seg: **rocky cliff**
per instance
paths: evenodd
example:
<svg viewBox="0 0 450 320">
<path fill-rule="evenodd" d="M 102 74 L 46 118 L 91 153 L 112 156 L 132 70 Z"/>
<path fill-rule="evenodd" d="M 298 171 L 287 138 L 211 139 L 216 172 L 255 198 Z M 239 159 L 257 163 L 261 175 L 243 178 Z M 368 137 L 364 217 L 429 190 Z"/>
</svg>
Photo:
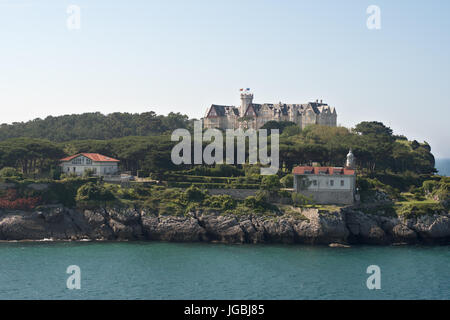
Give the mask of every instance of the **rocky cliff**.
<svg viewBox="0 0 450 320">
<path fill-rule="evenodd" d="M 367 214 L 353 208 L 346 208 L 337 212 L 327 213 L 320 212 L 316 209 L 303 210 L 301 215 L 284 215 L 273 217 L 254 215 L 245 215 L 239 216 L 192 213 L 186 216 L 157 216 L 143 210 L 127 209 L 114 209 L 78 210 L 65 208 L 61 206 L 52 206 L 36 212 L 12 212 L 0 211 L 0 240 L 40 240 L 44 239 L 63 240 L 142 240 L 188 242 L 259 243 L 278 243 L 329 244 L 333 243 L 350 244 L 370 244 L 417 243 L 450 244 L 450 217 L 449 213 L 423 216 L 418 218 L 404 219 Z"/>
</svg>

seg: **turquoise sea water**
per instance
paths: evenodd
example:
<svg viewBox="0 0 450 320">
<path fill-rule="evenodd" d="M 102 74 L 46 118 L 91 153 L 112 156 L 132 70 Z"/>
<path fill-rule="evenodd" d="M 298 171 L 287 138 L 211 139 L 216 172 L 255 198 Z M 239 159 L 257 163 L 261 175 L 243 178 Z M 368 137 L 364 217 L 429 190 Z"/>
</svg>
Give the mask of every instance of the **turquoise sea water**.
<svg viewBox="0 0 450 320">
<path fill-rule="evenodd" d="M 437 169 L 439 174 L 441 175 L 450 176 L 450 159 L 436 159 L 436 169 Z"/>
<path fill-rule="evenodd" d="M 185 244 L 148 242 L 126 243 L 0 243 L 0 299 L 450 299 L 450 246 L 432 247 L 412 246 L 384 247 L 366 246 L 347 248 L 336 248 L 304 246 Z M 366 284 L 367 275 L 366 270 L 369 265 L 378 265 L 381 269 L 381 290 L 368 290 Z M 66 270 L 69 265 L 78 265 L 81 270 L 81 290 L 70 290 L 66 288 L 67 275 Z"/>
</svg>

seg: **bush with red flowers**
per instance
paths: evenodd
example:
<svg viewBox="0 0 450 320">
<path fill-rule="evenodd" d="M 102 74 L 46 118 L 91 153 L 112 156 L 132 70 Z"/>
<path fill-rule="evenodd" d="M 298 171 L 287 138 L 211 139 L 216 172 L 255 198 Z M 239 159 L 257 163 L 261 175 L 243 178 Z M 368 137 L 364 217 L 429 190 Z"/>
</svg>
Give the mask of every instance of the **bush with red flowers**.
<svg viewBox="0 0 450 320">
<path fill-rule="evenodd" d="M 25 197 L 20 195 L 16 189 L 8 189 L 4 195 L 0 196 L 0 209 L 13 210 L 31 210 L 35 208 L 41 201 L 41 197 Z"/>
</svg>

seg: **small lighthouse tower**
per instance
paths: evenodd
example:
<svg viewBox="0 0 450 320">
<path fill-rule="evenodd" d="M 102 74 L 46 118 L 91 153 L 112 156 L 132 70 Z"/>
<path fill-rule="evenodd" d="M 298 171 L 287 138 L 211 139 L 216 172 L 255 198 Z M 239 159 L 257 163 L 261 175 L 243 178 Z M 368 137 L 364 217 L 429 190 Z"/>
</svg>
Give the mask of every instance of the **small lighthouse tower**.
<svg viewBox="0 0 450 320">
<path fill-rule="evenodd" d="M 241 92 L 240 97 L 241 101 L 240 112 L 240 116 L 243 117 L 248 108 L 251 103 L 252 105 L 253 98 L 253 94 L 247 91 L 251 90 L 248 87 L 245 92 Z M 241 91 L 243 91 L 242 88 Z"/>
<path fill-rule="evenodd" d="M 346 163 L 345 167 L 348 168 L 353 169 L 354 167 L 354 156 L 351 149 L 350 149 L 348 154 L 347 155 Z"/>
</svg>

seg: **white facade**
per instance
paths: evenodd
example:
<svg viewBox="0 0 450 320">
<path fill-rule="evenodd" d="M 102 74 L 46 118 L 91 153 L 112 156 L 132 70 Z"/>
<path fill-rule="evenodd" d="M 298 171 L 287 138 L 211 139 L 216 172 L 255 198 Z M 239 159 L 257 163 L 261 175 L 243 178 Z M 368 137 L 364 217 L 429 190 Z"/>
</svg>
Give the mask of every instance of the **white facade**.
<svg viewBox="0 0 450 320">
<path fill-rule="evenodd" d="M 240 94 L 241 102 L 240 107 L 213 104 L 207 111 L 203 121 L 203 127 L 208 128 L 233 129 L 241 128 L 246 129 L 250 128 L 257 129 L 261 128 L 264 124 L 270 121 L 288 121 L 296 123 L 301 129 L 314 124 L 329 126 L 337 126 L 337 114 L 336 109 L 323 102 L 318 100 L 303 104 L 288 104 L 282 103 L 274 104 L 270 103 L 258 104 L 253 103 L 253 94 L 248 92 Z"/>
<path fill-rule="evenodd" d="M 304 175 L 303 179 L 299 181 L 296 179 L 294 179 L 294 190 L 303 190 L 320 192 L 321 191 L 353 191 L 355 187 L 355 175 L 323 175 L 319 174 L 317 175 L 314 174 L 310 175 Z M 296 186 L 297 183 L 302 185 Z"/>
<path fill-rule="evenodd" d="M 350 168 L 334 167 L 316 167 L 300 166 L 294 168 L 293 172 L 294 178 L 294 192 L 300 193 L 313 199 L 315 203 L 322 204 L 353 204 L 355 199 L 356 181 L 356 171 Z"/>
<path fill-rule="evenodd" d="M 61 165 L 62 173 L 69 174 L 75 174 L 80 176 L 84 174 L 88 170 L 92 170 L 94 175 L 99 176 L 112 175 L 116 175 L 119 173 L 118 162 L 117 160 L 111 161 L 96 161 L 91 159 L 87 156 L 81 154 L 72 159 L 65 161 L 63 158 Z"/>
</svg>

